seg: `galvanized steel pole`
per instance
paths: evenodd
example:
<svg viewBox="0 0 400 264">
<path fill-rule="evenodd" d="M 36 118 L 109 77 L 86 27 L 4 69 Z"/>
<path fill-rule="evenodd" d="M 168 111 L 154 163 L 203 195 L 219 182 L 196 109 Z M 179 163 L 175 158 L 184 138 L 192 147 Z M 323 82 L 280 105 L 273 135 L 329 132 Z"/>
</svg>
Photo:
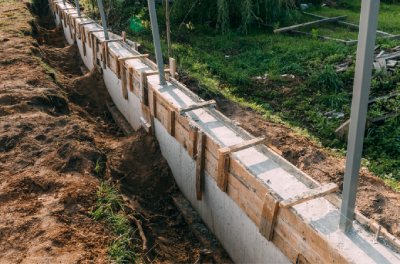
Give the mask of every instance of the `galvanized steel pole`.
<svg viewBox="0 0 400 264">
<path fill-rule="evenodd" d="M 104 0 L 97 0 L 100 16 L 101 16 L 102 26 L 103 27 L 105 40 L 109 40 L 109 36 L 108 34 L 106 18 L 104 10 L 103 1 Z"/>
<path fill-rule="evenodd" d="M 155 47 L 155 52 L 158 69 L 159 75 L 160 85 L 165 85 L 166 83 L 164 71 L 164 65 L 161 48 L 160 38 L 156 11 L 155 5 L 155 1 L 153 0 L 148 0 L 148 5 L 150 16 L 152 30 L 154 49 Z"/>
<path fill-rule="evenodd" d="M 339 226 L 341 230 L 347 232 L 351 228 L 354 217 L 356 198 L 362 154 L 365 129 L 367 114 L 369 94 L 371 82 L 372 68 L 374 57 L 375 44 L 379 9 L 379 0 L 362 0 L 360 23 L 356 61 L 356 65 L 353 94 L 348 141 L 345 173 L 342 197 L 341 213 Z"/>
<path fill-rule="evenodd" d="M 75 0 L 75 3 L 77 11 L 78 16 L 81 17 L 81 13 L 79 0 Z"/>
</svg>

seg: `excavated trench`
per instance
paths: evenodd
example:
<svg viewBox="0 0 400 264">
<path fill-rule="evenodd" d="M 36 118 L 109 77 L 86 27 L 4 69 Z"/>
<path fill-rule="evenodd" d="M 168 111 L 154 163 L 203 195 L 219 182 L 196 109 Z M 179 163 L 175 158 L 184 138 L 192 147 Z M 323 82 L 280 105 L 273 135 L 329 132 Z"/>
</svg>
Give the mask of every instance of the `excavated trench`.
<svg viewBox="0 0 400 264">
<path fill-rule="evenodd" d="M 99 263 L 108 261 L 107 248 L 115 237 L 105 223 L 92 220 L 90 213 L 96 202 L 96 192 L 101 181 L 106 181 L 119 187 L 123 194 L 127 213 L 137 219 L 143 230 L 143 235 L 136 231 L 132 239 L 137 245 L 137 255 L 145 262 L 160 262 L 189 263 L 216 262 L 215 254 L 195 237 L 192 227 L 188 225 L 174 203 L 172 198 L 180 195 L 168 166 L 161 154 L 156 141 L 142 130 L 126 136 L 114 121 L 106 103 L 111 101 L 99 70 L 87 71 L 80 59 L 77 47 L 66 45 L 62 31 L 56 28 L 48 10 L 47 1 L 38 1 L 28 7 L 37 14 L 37 19 L 33 19 L 24 3 L 0 3 L 0 17 L 14 19 L 14 26 L 2 28 L 0 80 L 3 84 L 0 90 L 0 218 L 0 254 L 5 262 L 27 262 L 48 260 L 72 263 L 92 261 Z M 223 256 L 224 262 L 229 258 L 219 249 L 218 256 Z M 142 247 L 143 236 L 147 239 L 146 249 Z M 132 227 L 136 230 L 139 224 L 132 220 Z"/>
</svg>

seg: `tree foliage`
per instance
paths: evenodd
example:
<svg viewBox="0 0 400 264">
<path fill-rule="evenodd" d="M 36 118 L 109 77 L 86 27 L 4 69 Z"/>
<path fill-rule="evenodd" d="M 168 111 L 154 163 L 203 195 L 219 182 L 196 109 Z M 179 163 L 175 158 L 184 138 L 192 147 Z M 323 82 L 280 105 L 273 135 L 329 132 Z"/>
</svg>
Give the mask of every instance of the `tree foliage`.
<svg viewBox="0 0 400 264">
<path fill-rule="evenodd" d="M 256 23 L 267 25 L 276 25 L 290 18 L 291 14 L 291 10 L 295 7 L 295 0 L 175 0 L 172 12 L 172 17 L 176 23 L 191 21 L 195 23 L 206 24 L 213 26 L 224 32 L 228 31 L 230 27 L 239 28 L 245 31 L 248 29 L 251 24 Z"/>
</svg>

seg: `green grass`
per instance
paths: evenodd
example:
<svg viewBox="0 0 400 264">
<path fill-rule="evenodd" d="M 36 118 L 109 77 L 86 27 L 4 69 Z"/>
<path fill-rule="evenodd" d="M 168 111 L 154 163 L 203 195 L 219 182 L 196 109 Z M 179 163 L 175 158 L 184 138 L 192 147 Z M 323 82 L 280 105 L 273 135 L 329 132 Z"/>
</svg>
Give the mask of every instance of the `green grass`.
<svg viewBox="0 0 400 264">
<path fill-rule="evenodd" d="M 113 263 L 134 263 L 136 259 L 135 248 L 132 242 L 132 238 L 134 231 L 131 226 L 128 218 L 123 208 L 124 208 L 122 199 L 118 191 L 115 187 L 102 181 L 97 192 L 97 197 L 98 197 L 95 208 L 91 211 L 92 218 L 98 221 L 105 221 L 113 232 L 117 237 L 111 243 L 108 249 L 108 253 Z"/>
</svg>

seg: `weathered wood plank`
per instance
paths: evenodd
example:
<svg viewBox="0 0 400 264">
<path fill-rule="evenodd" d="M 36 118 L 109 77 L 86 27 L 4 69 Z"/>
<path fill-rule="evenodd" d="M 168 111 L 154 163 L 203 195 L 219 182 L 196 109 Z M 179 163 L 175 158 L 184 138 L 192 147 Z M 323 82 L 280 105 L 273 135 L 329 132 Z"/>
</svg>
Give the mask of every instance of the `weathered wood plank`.
<svg viewBox="0 0 400 264">
<path fill-rule="evenodd" d="M 334 183 L 330 183 L 325 185 L 324 185 L 301 194 L 291 198 L 285 200 L 280 202 L 279 206 L 282 208 L 286 208 L 291 207 L 295 205 L 309 201 L 317 198 L 322 197 L 328 194 L 338 191 L 339 189 L 338 185 Z"/>
<path fill-rule="evenodd" d="M 197 200 L 202 200 L 202 195 L 204 188 L 204 180 L 205 174 L 204 176 L 205 171 L 204 167 L 205 163 L 205 145 L 206 137 L 203 132 L 199 131 L 198 134 L 197 139 L 198 137 L 197 147 L 196 168 L 196 196 Z"/>
</svg>

